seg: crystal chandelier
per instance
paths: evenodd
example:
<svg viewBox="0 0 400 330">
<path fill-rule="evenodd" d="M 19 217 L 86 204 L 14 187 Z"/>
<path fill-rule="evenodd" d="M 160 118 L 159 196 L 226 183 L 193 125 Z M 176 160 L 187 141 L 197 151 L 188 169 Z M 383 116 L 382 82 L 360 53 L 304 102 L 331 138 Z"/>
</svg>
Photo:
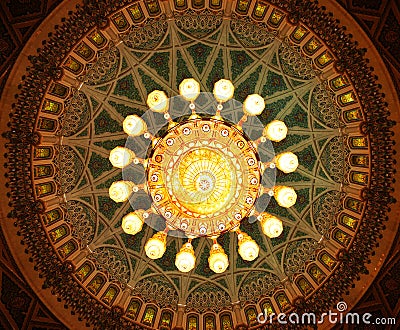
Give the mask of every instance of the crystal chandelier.
<svg viewBox="0 0 400 330">
<path fill-rule="evenodd" d="M 264 194 L 275 198 L 279 206 L 289 208 L 295 204 L 297 196 L 293 188 L 285 186 L 268 186 L 263 181 L 263 174 L 266 169 L 278 169 L 287 174 L 297 169 L 298 157 L 291 152 L 284 152 L 275 156 L 267 162 L 260 161 L 259 146 L 268 141 L 279 142 L 285 138 L 288 130 L 283 121 L 274 120 L 264 127 L 260 136 L 252 141 L 242 129 L 249 117 L 260 115 L 265 107 L 264 98 L 257 94 L 248 95 L 242 106 L 243 115 L 235 124 L 223 118 L 221 112 L 224 108 L 224 104 L 233 98 L 234 87 L 231 81 L 222 79 L 214 84 L 213 96 L 217 102 L 215 112 L 211 117 L 197 114 L 195 100 L 200 96 L 200 85 L 195 79 L 184 79 L 179 86 L 180 96 L 190 109 L 190 115 L 175 123 L 170 114 L 170 100 L 163 91 L 155 90 L 148 95 L 147 104 L 152 112 L 161 114 L 168 123 L 165 133 L 158 136 L 152 135 L 145 120 L 141 117 L 134 115 L 127 116 L 123 123 L 123 130 L 130 137 L 143 137 L 151 142 L 146 157 L 140 158 L 128 147 L 116 147 L 110 153 L 109 159 L 114 167 L 125 169 L 133 165 L 143 164 L 145 172 L 145 183 L 137 184 L 130 180 L 113 181 L 109 189 L 110 198 L 119 203 L 128 201 L 131 195 L 141 190 L 151 198 L 151 206 L 148 210 L 138 209 L 124 216 L 122 220 L 122 228 L 125 233 L 132 235 L 137 234 L 152 214 L 160 215 L 165 223 L 165 229 L 157 232 L 147 241 L 144 248 L 147 256 L 152 259 L 161 258 L 166 250 L 167 235 L 171 231 L 179 231 L 188 239 L 177 254 L 175 264 L 180 272 L 189 272 L 195 267 L 196 259 L 194 249 L 191 243 L 194 238 L 207 237 L 213 240 L 208 260 L 210 269 L 217 273 L 223 273 L 229 266 L 228 257 L 217 240 L 218 236 L 228 232 L 235 232 L 238 239 L 238 253 L 244 260 L 251 261 L 258 257 L 259 248 L 256 242 L 246 233 L 240 230 L 240 221 L 254 215 L 260 222 L 263 233 L 270 238 L 278 237 L 283 231 L 282 220 L 264 211 L 257 211 L 255 205 L 258 198 Z"/>
</svg>

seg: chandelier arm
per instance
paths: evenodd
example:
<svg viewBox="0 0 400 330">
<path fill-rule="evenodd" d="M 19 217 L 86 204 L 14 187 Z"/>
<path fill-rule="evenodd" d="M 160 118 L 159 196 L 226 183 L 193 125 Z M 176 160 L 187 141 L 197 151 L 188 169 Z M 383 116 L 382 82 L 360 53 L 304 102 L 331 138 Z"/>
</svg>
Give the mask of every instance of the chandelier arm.
<svg viewBox="0 0 400 330">
<path fill-rule="evenodd" d="M 257 139 L 253 141 L 253 144 L 258 147 L 261 143 L 263 143 L 267 141 L 267 138 L 263 136 L 262 136 Z"/>
<path fill-rule="evenodd" d="M 246 122 L 247 122 L 247 116 L 248 115 L 244 114 L 239 121 L 236 126 L 237 127 L 240 129 L 242 129 L 243 124 Z"/>
</svg>

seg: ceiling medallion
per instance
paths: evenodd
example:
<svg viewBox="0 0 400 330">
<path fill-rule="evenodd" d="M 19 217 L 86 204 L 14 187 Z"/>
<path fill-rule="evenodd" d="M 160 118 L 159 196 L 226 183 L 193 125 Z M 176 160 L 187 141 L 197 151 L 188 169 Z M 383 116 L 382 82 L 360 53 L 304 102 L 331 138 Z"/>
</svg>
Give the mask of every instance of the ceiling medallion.
<svg viewBox="0 0 400 330">
<path fill-rule="evenodd" d="M 148 210 L 138 209 L 126 215 L 122 221 L 122 229 L 128 234 L 134 235 L 141 230 L 144 222 L 153 214 L 160 215 L 165 222 L 165 229 L 156 233 L 147 242 L 145 246 L 146 255 L 152 259 L 161 258 L 166 250 L 166 240 L 169 233 L 182 232 L 188 239 L 177 254 L 175 264 L 180 271 L 187 272 L 195 267 L 196 259 L 192 243 L 193 238 L 208 237 L 213 240 L 208 261 L 211 270 L 217 273 L 223 273 L 229 265 L 228 258 L 222 247 L 217 241 L 217 237 L 229 231 L 236 232 L 238 239 L 238 252 L 244 260 L 251 261 L 258 257 L 259 249 L 257 243 L 246 233 L 240 230 L 240 222 L 253 216 L 260 221 L 264 234 L 271 238 L 280 236 L 283 229 L 282 221 L 265 211 L 265 201 L 261 210 L 256 201 L 262 195 L 273 196 L 281 207 L 289 208 L 295 204 L 297 196 L 293 188 L 284 186 L 274 186 L 268 171 L 275 173 L 275 167 L 286 173 L 296 171 L 298 164 L 297 156 L 290 152 L 285 152 L 275 156 L 272 148 L 263 149 L 261 145 L 269 141 L 279 142 L 287 136 L 287 127 L 282 121 L 274 120 L 261 129 L 261 133 L 254 141 L 247 136 L 244 126 L 249 118 L 261 114 L 265 107 L 264 98 L 257 94 L 249 95 L 243 103 L 241 119 L 234 124 L 224 119 L 221 113 L 224 108 L 223 104 L 232 99 L 234 91 L 234 87 L 231 81 L 222 79 L 215 83 L 213 94 L 214 98 L 218 103 L 212 116 L 197 113 L 195 101 L 200 96 L 200 85 L 195 79 L 184 79 L 178 88 L 185 103 L 189 102 L 190 114 L 176 123 L 170 114 L 172 104 L 164 92 L 156 90 L 148 95 L 147 104 L 153 113 L 162 114 L 168 125 L 166 132 L 157 137 L 151 133 L 145 120 L 135 115 L 128 115 L 123 122 L 124 132 L 130 137 L 143 137 L 151 141 L 151 146 L 146 158 L 138 158 L 134 151 L 126 147 L 116 147 L 110 153 L 109 159 L 113 166 L 124 169 L 132 165 L 142 164 L 145 168 L 146 178 L 144 184 L 136 184 L 129 180 L 116 181 L 109 187 L 109 195 L 116 202 L 125 202 L 140 190 L 144 191 L 151 197 L 152 205 Z"/>
<path fill-rule="evenodd" d="M 213 118 L 207 119 L 195 118 L 175 126 L 162 138 L 154 146 L 147 169 L 147 186 L 154 202 L 154 207 L 166 220 L 169 226 L 184 231 L 188 237 L 213 236 L 232 229 L 239 225 L 240 221 L 249 215 L 258 196 L 261 176 L 257 152 L 251 141 L 247 140 L 239 129 L 222 121 Z"/>
</svg>

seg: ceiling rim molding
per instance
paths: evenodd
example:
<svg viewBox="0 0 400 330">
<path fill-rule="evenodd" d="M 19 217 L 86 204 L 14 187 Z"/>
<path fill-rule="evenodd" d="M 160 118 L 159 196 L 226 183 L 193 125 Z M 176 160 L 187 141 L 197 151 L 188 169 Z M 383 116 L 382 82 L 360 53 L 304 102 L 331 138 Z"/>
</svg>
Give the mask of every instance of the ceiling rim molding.
<svg viewBox="0 0 400 330">
<path fill-rule="evenodd" d="M 96 308 L 89 322 L 78 312 L 73 311 L 69 304 L 62 300 L 54 287 L 50 290 L 38 269 L 35 262 L 26 245 L 21 238 L 24 229 L 17 226 L 18 219 L 26 217 L 33 219 L 32 226 L 41 226 L 39 215 L 44 209 L 44 204 L 39 201 L 35 201 L 28 197 L 25 201 L 26 205 L 25 214 L 10 218 L 13 207 L 9 201 L 12 198 L 9 191 L 2 191 L 2 197 L 0 203 L 0 217 L 3 222 L 4 233 L 8 245 L 13 256 L 20 269 L 24 269 L 23 274 L 27 283 L 32 287 L 39 298 L 47 306 L 58 306 L 52 309 L 52 313 L 69 328 L 76 329 L 95 324 L 98 315 L 104 315 L 104 319 L 110 319 L 110 324 L 105 326 L 114 327 L 114 320 L 119 320 L 123 311 L 119 308 L 114 308 L 105 313 L 101 304 L 87 293 L 82 292 L 88 305 L 92 301 Z M 2 133 L 10 132 L 10 121 L 12 121 L 10 114 L 16 105 L 18 94 L 32 71 L 32 62 L 30 56 L 38 54 L 37 50 L 42 41 L 49 39 L 48 33 L 57 31 L 56 22 L 60 28 L 65 25 L 64 21 L 70 19 L 72 13 L 79 12 L 84 15 L 84 5 L 82 0 L 73 0 L 60 3 L 39 26 L 20 53 L 12 69 L 2 93 L 0 102 L 1 106 L 11 111 L 0 113 L 0 127 Z M 1 154 L 0 181 L 3 187 L 10 188 L 7 172 L 8 165 L 6 165 L 8 158 L 4 156 L 11 149 L 10 141 L 6 134 L 0 134 L 0 148 Z M 57 257 L 45 260 L 53 267 L 53 275 L 60 274 L 60 280 L 63 276 L 62 273 L 71 273 L 70 265 L 57 262 Z M 41 138 L 35 134 L 22 135 L 17 145 L 34 146 Z M 52 78 L 48 76 L 49 71 L 44 74 L 44 81 L 36 82 L 35 86 L 31 91 L 47 87 L 55 76 L 51 74 Z M 132 330 L 154 329 L 132 320 L 128 324 Z M 37 242 L 43 243 L 49 239 L 43 235 L 42 240 L 36 237 Z M 76 34 L 80 33 L 80 26 L 75 26 Z M 90 20 L 93 29 L 96 22 Z M 23 154 L 28 150 L 19 149 Z M 92 17 L 88 13 L 86 17 Z M 101 13 L 97 17 L 102 17 Z M 75 295 L 75 299 L 80 298 Z M 26 69 L 30 67 L 31 71 Z"/>
<path fill-rule="evenodd" d="M 26 134 L 21 131 L 17 131 L 13 132 L 9 131 L 5 136 L 9 141 L 10 145 L 9 144 L 10 149 L 19 148 L 17 153 L 22 157 L 24 152 L 21 147 L 37 144 L 40 139 L 40 137 L 34 134 Z M 34 200 L 27 195 L 25 200 L 22 205 L 25 209 L 22 211 L 15 211 L 10 214 L 11 218 L 31 216 L 34 222 L 38 220 L 38 213 L 43 212 L 44 208 L 43 204 Z M 387 200 L 390 201 L 387 191 L 388 189 L 384 188 L 383 190 L 373 190 L 369 192 L 366 189 L 364 192 L 365 196 L 369 195 L 378 206 L 373 206 L 375 207 L 381 206 L 382 193 Z M 53 70 L 55 65 L 56 67 L 60 66 L 61 62 L 50 64 L 43 72 L 43 78 L 46 83 L 50 82 L 52 78 L 58 78 L 59 72 Z M 381 123 L 384 126 L 377 128 L 375 124 L 364 128 L 365 133 L 381 134 L 383 132 L 389 132 L 392 124 Z M 338 257 L 342 258 L 342 264 L 344 269 L 348 269 L 359 264 L 359 260 L 349 256 L 344 252 Z M 292 1 L 285 1 L 285 2 L 292 13 L 290 19 L 294 20 L 301 19 L 301 17 L 297 17 L 296 13 L 302 12 L 306 16 L 311 17 L 310 13 L 306 10 L 314 10 L 309 8 L 303 11 L 301 7 L 290 7 L 289 5 Z M 316 307 L 316 301 L 307 304 L 302 301 L 298 301 L 298 308 L 301 310 L 309 310 L 310 307 Z M 361 55 L 359 52 L 355 51 L 355 56 L 359 57 L 353 60 L 354 62 L 350 60 L 347 64 L 354 66 L 355 71 L 357 68 L 358 62 L 363 63 L 363 60 L 359 60 Z M 121 315 L 119 310 L 115 309 L 108 315 L 111 319 L 119 318 Z M 104 14 L 101 8 L 100 8 L 95 16 L 97 18 L 100 25 L 104 24 L 101 18 Z M 62 266 L 67 274 L 71 271 L 71 266 L 67 263 Z M 380 119 L 380 116 L 376 117 L 371 113 L 369 118 L 370 122 L 375 123 L 376 119 Z M 381 215 L 375 209 L 370 211 L 372 212 L 372 217 L 379 216 Z M 58 273 L 56 269 L 52 269 L 51 272 L 55 272 L 54 275 L 63 276 L 62 274 Z M 392 143 L 388 139 L 383 146 L 388 147 Z M 380 179 L 383 173 L 374 173 L 377 175 L 377 179 Z M 325 311 L 325 305 L 323 306 L 319 306 L 316 308 Z M 20 97 L 18 106 L 24 107 Z M 369 243 L 364 241 L 359 243 L 361 248 L 363 245 Z M 339 297 L 343 292 L 337 292 L 335 298 Z M 33 84 L 29 87 L 32 89 L 39 86 Z M 11 164 L 12 159 L 9 158 L 8 163 Z M 336 278 L 331 281 L 336 281 L 341 280 Z M 13 189 L 17 188 L 18 186 L 14 184 Z M 57 261 L 54 259 L 50 258 L 49 261 Z M 16 202 L 11 205 L 16 207 Z M 370 92 L 376 92 L 372 88 Z M 321 295 L 327 295 L 323 291 Z M 376 105 L 381 106 L 382 102 Z M 323 23 L 323 19 L 318 23 Z M 380 157 L 374 161 L 379 161 Z M 27 188 L 29 192 L 29 184 Z M 40 225 L 40 221 L 36 225 Z M 22 227 L 20 231 L 24 231 Z M 44 234 L 38 232 L 36 234 Z M 351 285 L 350 280 L 348 285 Z M 387 113 L 383 115 L 386 117 Z M 387 164 L 391 167 L 389 163 Z"/>
<path fill-rule="evenodd" d="M 355 36 L 362 36 L 356 39 L 360 47 L 366 49 L 365 57 L 368 59 L 370 67 L 374 68 L 373 74 L 378 75 L 378 83 L 382 85 L 381 89 L 390 112 L 389 119 L 394 120 L 397 124 L 390 130 L 394 132 L 392 140 L 395 141 L 400 141 L 400 97 L 394 83 L 393 78 L 374 44 L 362 27 L 359 24 L 340 4 L 327 0 L 317 0 L 321 6 L 325 6 L 327 11 L 333 13 L 333 17 L 340 17 L 340 25 L 347 27 L 347 32 Z M 373 281 L 372 279 L 379 273 L 391 249 L 400 226 L 398 219 L 400 218 L 400 208 L 397 204 L 393 204 L 388 213 L 389 219 L 386 223 L 386 229 L 381 233 L 385 236 L 380 240 L 379 253 L 370 256 L 371 263 L 366 265 L 369 274 L 360 275 L 360 280 L 355 282 L 355 288 L 351 289 L 348 296 L 346 294 L 346 303 L 350 306 L 355 306 L 368 290 Z M 397 181 L 393 186 L 395 189 L 392 195 L 398 202 L 400 199 L 400 190 L 397 183 L 400 182 L 400 171 L 393 173 L 393 179 Z M 396 142 L 393 147 L 393 150 L 400 154 L 400 144 Z M 328 329 L 330 325 L 325 322 L 323 326 Z M 367 281 L 371 284 L 366 285 Z"/>
<path fill-rule="evenodd" d="M 83 0 L 69 0 L 61 3 L 53 9 L 37 28 L 22 49 L 14 63 L 1 94 L 0 101 L 1 108 L 10 110 L 0 112 L 0 131 L 3 132 L 9 130 L 9 112 L 16 100 L 15 96 L 21 90 L 17 87 L 23 83 L 23 77 L 29 72 L 25 69 L 31 65 L 28 56 L 35 53 L 42 41 L 48 39 L 48 33 L 54 30 L 56 24 L 62 25 L 68 11 L 72 11 L 76 9 L 76 5 L 81 4 Z M 17 234 L 18 230 L 13 221 L 6 216 L 12 209 L 9 204 L 9 199 L 6 195 L 6 189 L 2 189 L 0 203 L 0 218 L 2 222 L 2 230 L 9 247 L 15 247 L 9 249 L 17 265 L 20 269 L 25 268 L 27 272 L 23 273 L 24 279 L 34 291 L 40 300 L 47 306 L 55 306 L 60 305 L 60 308 L 52 309 L 52 313 L 66 326 L 71 329 L 82 327 L 82 321 L 78 320 L 78 315 L 73 315 L 67 310 L 63 308 L 58 300 L 56 295 L 51 294 L 47 294 L 46 290 L 42 290 L 43 279 L 39 277 L 39 273 L 35 270 L 29 256 L 25 251 L 25 246 L 20 243 L 21 239 Z M 3 166 L 6 161 L 4 155 L 8 150 L 5 144 L 9 142 L 3 135 L 0 135 L 0 157 L 1 161 L 0 172 L 0 182 L 2 187 L 6 186 L 8 180 L 5 177 L 8 170 Z M 32 268 L 27 269 L 27 265 Z"/>
</svg>

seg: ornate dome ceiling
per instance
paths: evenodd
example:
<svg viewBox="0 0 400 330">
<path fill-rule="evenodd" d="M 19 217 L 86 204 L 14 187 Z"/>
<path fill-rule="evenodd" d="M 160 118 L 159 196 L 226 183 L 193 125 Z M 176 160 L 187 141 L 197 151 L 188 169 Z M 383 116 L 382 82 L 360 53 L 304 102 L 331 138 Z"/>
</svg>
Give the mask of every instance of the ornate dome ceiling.
<svg viewBox="0 0 400 330">
<path fill-rule="evenodd" d="M 360 274 L 367 273 L 366 263 L 387 217 L 393 167 L 389 113 L 363 53 L 331 15 L 310 1 L 203 1 L 110 1 L 101 2 L 89 1 L 71 13 L 64 23 L 48 35 L 39 54 L 30 56 L 31 65 L 10 115 L 7 148 L 7 171 L 10 204 L 9 223 L 14 222 L 45 288 L 88 323 L 103 329 L 128 327 L 170 329 L 174 326 L 186 329 L 232 329 L 238 325 L 258 326 L 255 316 L 266 308 L 269 312 L 310 311 L 322 313 L 337 302 Z M 236 88 L 234 98 L 242 103 L 248 94 L 257 93 L 265 97 L 266 109 L 257 117 L 264 125 L 274 119 L 284 120 L 289 129 L 287 139 L 274 144 L 275 152 L 291 149 L 298 157 L 300 165 L 295 173 L 277 175 L 276 182 L 294 187 L 298 196 L 297 204 L 289 209 L 280 208 L 274 200 L 269 201 L 268 211 L 282 219 L 285 231 L 277 238 L 268 238 L 262 234 L 261 227 L 250 218 L 242 222 L 242 229 L 251 234 L 260 247 L 260 258 L 250 262 L 240 259 L 234 235 L 226 234 L 217 239 L 229 256 L 230 265 L 226 273 L 216 274 L 210 270 L 207 261 L 212 240 L 193 241 L 197 259 L 196 268 L 188 274 L 179 273 L 174 264 L 175 256 L 185 239 L 178 237 L 168 237 L 166 254 L 159 260 L 150 260 L 145 256 L 144 243 L 155 231 L 150 223 L 136 236 L 126 235 L 121 228 L 122 217 L 133 209 L 147 208 L 146 198 L 136 198 L 132 204 L 118 204 L 109 198 L 108 189 L 113 182 L 122 178 L 121 170 L 112 167 L 107 157 L 114 147 L 125 144 L 126 136 L 122 129 L 122 121 L 128 114 L 143 115 L 147 110 L 146 97 L 154 89 L 164 90 L 169 97 L 177 96 L 180 81 L 192 77 L 200 82 L 202 90 L 211 92 L 215 82 L 222 78 L 231 79 Z M 234 113 L 225 112 L 226 118 L 235 122 Z M 142 145 L 135 145 L 137 153 L 146 152 Z"/>
</svg>

